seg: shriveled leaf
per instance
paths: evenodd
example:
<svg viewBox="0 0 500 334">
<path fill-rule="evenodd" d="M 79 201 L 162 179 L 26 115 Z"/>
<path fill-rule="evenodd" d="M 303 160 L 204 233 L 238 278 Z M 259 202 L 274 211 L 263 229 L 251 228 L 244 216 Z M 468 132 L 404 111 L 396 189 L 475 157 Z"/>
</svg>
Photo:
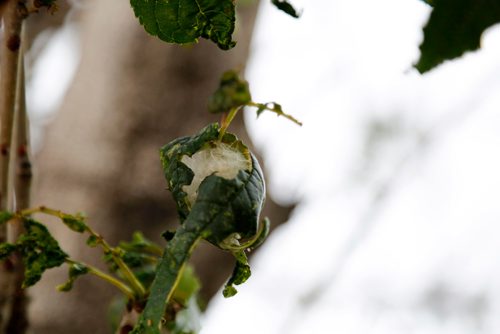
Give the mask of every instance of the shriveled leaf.
<svg viewBox="0 0 500 334">
<path fill-rule="evenodd" d="M 232 48 L 236 44 L 232 40 L 235 24 L 235 6 L 233 0 L 131 0 L 130 2 L 136 16 L 149 34 L 157 36 L 164 41 L 171 43 L 183 44 L 197 42 L 199 37 L 205 38 L 210 40 L 217 44 L 219 48 L 226 50 Z"/>
<path fill-rule="evenodd" d="M 210 113 L 220 113 L 227 112 L 234 108 L 240 107 L 245 105 L 251 101 L 251 94 L 250 94 L 248 82 L 240 77 L 236 71 L 226 71 L 222 77 L 219 86 L 212 96 L 210 97 L 208 107 Z"/>
<path fill-rule="evenodd" d="M 64 263 L 68 256 L 59 246 L 58 242 L 55 240 L 45 226 L 30 218 L 24 218 L 24 225 L 26 232 L 19 237 L 16 244 L 22 257 L 25 268 L 25 279 L 23 283 L 23 287 L 28 287 L 33 285 L 39 281 L 45 270 L 59 266 Z"/>
<path fill-rule="evenodd" d="M 74 263 L 69 266 L 68 277 L 68 279 L 65 283 L 58 286 L 57 289 L 60 291 L 66 292 L 71 290 L 76 279 L 88 273 L 89 272 L 88 268 L 84 265 L 79 263 Z"/>
<path fill-rule="evenodd" d="M 500 2 L 488 0 L 435 0 L 430 3 L 434 6 L 427 25 L 424 28 L 424 39 L 420 47 L 420 58 L 415 66 L 420 73 L 424 73 L 432 69 L 444 61 L 456 58 L 462 56 L 465 52 L 477 50 L 480 46 L 481 35 L 485 30 L 496 23 L 500 22 Z"/>
<path fill-rule="evenodd" d="M 300 13 L 294 8 L 292 4 L 285 0 L 271 0 L 272 4 L 278 8 L 280 10 L 295 18 L 299 18 L 300 17 Z"/>
</svg>

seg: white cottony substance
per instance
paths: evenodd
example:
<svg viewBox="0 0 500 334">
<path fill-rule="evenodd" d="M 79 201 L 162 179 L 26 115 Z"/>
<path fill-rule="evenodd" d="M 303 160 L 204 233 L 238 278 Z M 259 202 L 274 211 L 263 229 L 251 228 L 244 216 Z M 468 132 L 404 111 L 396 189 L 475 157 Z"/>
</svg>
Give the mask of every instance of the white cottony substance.
<svg viewBox="0 0 500 334">
<path fill-rule="evenodd" d="M 190 185 L 184 186 L 183 190 L 187 193 L 189 202 L 193 204 L 198 196 L 198 189 L 202 181 L 208 176 L 213 174 L 228 179 L 232 179 L 237 175 L 239 170 L 248 170 L 252 169 L 251 162 L 239 151 L 228 144 L 220 143 L 217 146 L 196 152 L 192 157 L 184 156 L 181 161 L 189 167 L 194 173 L 194 177 Z"/>
</svg>

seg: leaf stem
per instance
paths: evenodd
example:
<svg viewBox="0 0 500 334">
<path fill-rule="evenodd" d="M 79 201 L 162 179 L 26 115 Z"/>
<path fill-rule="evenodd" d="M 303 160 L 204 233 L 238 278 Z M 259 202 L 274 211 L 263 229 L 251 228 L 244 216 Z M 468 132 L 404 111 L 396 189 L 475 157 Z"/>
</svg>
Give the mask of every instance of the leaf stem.
<svg viewBox="0 0 500 334">
<path fill-rule="evenodd" d="M 93 266 L 87 264 L 79 261 L 75 261 L 67 258 L 66 263 L 72 265 L 81 265 L 87 268 L 89 273 L 94 275 L 104 280 L 113 285 L 123 292 L 129 299 L 134 300 L 136 297 L 135 292 L 127 285 L 111 275 L 107 274 Z"/>
<path fill-rule="evenodd" d="M 222 123 L 220 128 L 218 140 L 221 141 L 225 134 L 229 126 L 235 117 L 237 113 L 243 106 L 239 106 L 237 107 L 233 107 L 230 111 L 228 115 L 224 119 L 221 123 Z"/>
<path fill-rule="evenodd" d="M 131 286 L 138 298 L 143 298 L 146 294 L 146 290 L 142 284 L 133 273 L 129 266 L 125 263 L 121 257 L 121 250 L 117 247 L 113 247 L 107 243 L 102 236 L 92 229 L 90 226 L 86 225 L 86 231 L 96 238 L 97 242 L 102 248 L 105 253 L 109 253 L 125 278 Z M 69 215 L 59 210 L 55 210 L 44 206 L 19 211 L 19 215 L 23 216 L 38 213 L 42 213 L 62 219 Z"/>
</svg>

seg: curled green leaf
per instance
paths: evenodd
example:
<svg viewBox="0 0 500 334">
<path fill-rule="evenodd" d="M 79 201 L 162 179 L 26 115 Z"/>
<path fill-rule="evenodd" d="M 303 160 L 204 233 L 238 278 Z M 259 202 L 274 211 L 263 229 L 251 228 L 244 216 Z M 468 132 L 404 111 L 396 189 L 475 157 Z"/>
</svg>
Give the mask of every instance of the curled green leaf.
<svg viewBox="0 0 500 334">
<path fill-rule="evenodd" d="M 177 205 L 179 215 L 183 221 L 188 216 L 198 215 L 203 216 L 211 210 L 214 214 L 210 225 L 205 232 L 209 234 L 204 238 L 220 248 L 226 238 L 233 234 L 238 234 L 241 239 L 254 237 L 257 233 L 259 225 L 259 217 L 265 196 L 265 185 L 261 169 L 257 161 L 245 145 L 232 134 L 226 133 L 220 142 L 218 141 L 219 129 L 218 124 L 212 124 L 203 129 L 198 135 L 191 137 L 184 137 L 174 141 L 161 149 L 161 156 L 166 179 Z M 233 158 L 243 160 L 244 169 L 238 169 L 233 178 L 229 179 L 218 176 L 218 171 L 208 171 L 209 176 L 203 177 L 200 185 L 195 189 L 196 199 L 190 198 L 187 192 L 195 176 L 193 169 L 187 166 L 187 163 L 204 163 L 203 157 L 199 160 L 193 159 L 196 153 L 207 152 L 207 160 L 214 156 L 228 154 L 227 150 L 234 150 L 240 157 Z M 214 166 L 218 166 L 221 162 L 213 162 Z M 228 166 L 234 161 L 226 161 Z M 219 166 L 221 170 L 227 166 Z M 200 173 L 207 172 L 200 169 Z M 198 168 L 193 164 L 193 168 Z"/>
<path fill-rule="evenodd" d="M 265 184 L 259 164 L 247 147 L 232 134 L 228 133 L 219 136 L 219 124 L 213 124 L 206 127 L 195 136 L 178 138 L 161 149 L 161 158 L 169 189 L 172 193 L 181 219 L 181 225 L 167 245 L 162 258 L 157 268 L 157 274 L 151 286 L 149 299 L 136 327 L 132 333 L 137 334 L 159 334 L 161 320 L 183 268 L 197 242 L 201 239 L 205 239 L 220 248 L 231 252 L 236 258 L 237 264 L 224 295 L 232 294 L 233 285 L 242 283 L 251 275 L 244 251 L 239 248 L 245 240 L 257 240 L 262 231 L 260 227 L 259 217 L 265 196 Z"/>
<path fill-rule="evenodd" d="M 7 243 L 1 243 L 0 246 L 0 260 L 2 260 L 6 258 L 16 251 L 17 250 L 17 246 L 15 244 Z"/>
</svg>

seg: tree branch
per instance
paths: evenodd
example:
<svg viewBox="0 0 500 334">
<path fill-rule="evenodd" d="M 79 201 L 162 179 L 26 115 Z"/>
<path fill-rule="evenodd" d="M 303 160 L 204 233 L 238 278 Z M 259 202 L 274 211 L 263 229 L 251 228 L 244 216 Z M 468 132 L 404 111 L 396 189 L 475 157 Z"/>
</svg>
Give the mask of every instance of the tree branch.
<svg viewBox="0 0 500 334">
<path fill-rule="evenodd" d="M 5 3 L 2 8 L 3 30 L 3 38 L 0 48 L 0 210 L 6 210 L 8 198 L 10 151 L 16 96 L 19 56 L 20 52 L 22 23 L 28 12 L 24 0 L 10 0 Z M 5 329 L 6 317 L 8 311 L 9 297 L 12 285 L 13 273 L 13 265 L 12 261 L 4 261 L 0 267 L 0 334 Z M 5 242 L 7 238 L 7 227 L 4 225 L 0 230 L 0 242 Z"/>
<path fill-rule="evenodd" d="M 13 147 L 16 148 L 11 156 L 12 161 L 16 166 L 14 178 L 14 183 L 15 211 L 30 207 L 32 175 L 29 145 L 29 125 L 27 115 L 25 93 L 25 85 L 24 54 L 22 49 L 20 55 L 17 87 L 16 108 L 14 123 L 14 140 Z M 12 299 L 10 317 L 7 321 L 7 325 L 6 332 L 12 334 L 24 334 L 28 326 L 28 318 L 27 314 L 28 298 L 25 291 L 22 287 L 24 279 L 24 268 L 20 254 L 16 253 L 13 260 L 14 266 Z M 21 220 L 15 220 L 10 224 L 8 238 L 10 242 L 15 242 L 24 231 Z"/>
</svg>

